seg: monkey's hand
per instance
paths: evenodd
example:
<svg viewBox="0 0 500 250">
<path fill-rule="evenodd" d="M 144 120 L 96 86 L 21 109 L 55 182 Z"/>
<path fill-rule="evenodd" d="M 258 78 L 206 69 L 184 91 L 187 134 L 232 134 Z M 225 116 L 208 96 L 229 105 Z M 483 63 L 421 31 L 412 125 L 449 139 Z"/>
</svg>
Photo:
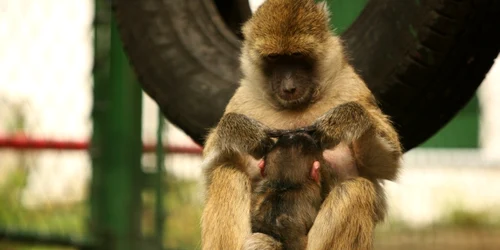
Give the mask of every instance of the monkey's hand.
<svg viewBox="0 0 500 250">
<path fill-rule="evenodd" d="M 373 127 L 373 123 L 366 109 L 360 104 L 356 102 L 348 102 L 333 108 L 319 118 L 318 119 L 313 126 L 316 127 L 315 135 L 319 140 L 321 144 L 324 148 L 330 148 L 337 145 L 338 143 L 343 142 L 350 144 L 359 138 L 368 130 Z"/>
<path fill-rule="evenodd" d="M 290 134 L 301 133 L 314 134 L 315 130 L 316 132 L 316 128 L 313 124 L 312 126 L 303 127 L 295 129 L 287 129 L 283 130 L 277 129 L 270 129 L 266 130 L 267 135 L 270 137 L 278 138 L 285 135 Z"/>
<path fill-rule="evenodd" d="M 272 146 L 274 142 L 266 133 L 269 129 L 261 123 L 244 115 L 235 113 L 226 113 L 221 119 L 216 129 L 215 139 L 217 142 L 216 144 L 221 153 L 225 154 L 238 153 L 247 153 L 257 159 L 262 158 Z"/>
</svg>

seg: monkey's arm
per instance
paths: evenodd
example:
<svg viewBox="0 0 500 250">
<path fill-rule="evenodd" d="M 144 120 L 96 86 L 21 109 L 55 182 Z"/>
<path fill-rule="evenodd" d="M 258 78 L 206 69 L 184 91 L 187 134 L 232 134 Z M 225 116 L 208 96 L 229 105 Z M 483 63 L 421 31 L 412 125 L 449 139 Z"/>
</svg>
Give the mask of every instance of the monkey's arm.
<svg viewBox="0 0 500 250">
<path fill-rule="evenodd" d="M 248 154 L 258 159 L 262 157 L 272 145 L 274 141 L 266 134 L 270 129 L 259 122 L 242 114 L 234 113 L 226 113 L 221 119 L 215 129 L 211 131 L 206 141 L 203 153 L 205 160 L 215 160 L 226 161 L 231 159 L 235 160 L 234 155 Z"/>
<path fill-rule="evenodd" d="M 248 163 L 247 153 L 259 159 L 272 142 L 266 135 L 264 131 L 265 127 L 261 124 L 243 115 L 228 112 L 220 121 L 216 128 L 210 133 L 204 148 L 204 162 L 206 181 L 206 199 L 201 221 L 202 235 L 202 249 L 210 250 L 215 249 L 241 249 L 246 237 L 251 234 L 250 215 L 250 183 L 245 168 Z"/>
<path fill-rule="evenodd" d="M 323 145 L 327 147 L 336 145 L 340 142 L 345 143 L 351 148 L 360 176 L 366 177 L 372 180 L 379 179 L 385 179 L 392 180 L 396 178 L 399 168 L 402 151 L 398 136 L 388 119 L 384 116 L 380 110 L 373 105 L 363 105 L 359 102 L 348 102 L 335 107 L 319 118 L 315 124 L 320 139 Z"/>
</svg>

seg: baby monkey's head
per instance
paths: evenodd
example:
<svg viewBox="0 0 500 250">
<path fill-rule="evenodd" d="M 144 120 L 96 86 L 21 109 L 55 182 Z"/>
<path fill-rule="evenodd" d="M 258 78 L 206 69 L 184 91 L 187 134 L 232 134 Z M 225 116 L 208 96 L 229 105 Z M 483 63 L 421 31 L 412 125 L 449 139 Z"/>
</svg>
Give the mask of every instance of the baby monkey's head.
<svg viewBox="0 0 500 250">
<path fill-rule="evenodd" d="M 259 167 L 263 178 L 269 181 L 277 181 L 290 184 L 298 184 L 310 182 L 315 182 L 319 184 L 320 178 L 319 169 L 323 158 L 322 151 L 317 142 L 312 136 L 305 132 L 293 132 L 282 135 L 278 138 L 274 146 L 270 149 L 269 153 L 265 156 L 264 160 L 260 162 Z"/>
</svg>

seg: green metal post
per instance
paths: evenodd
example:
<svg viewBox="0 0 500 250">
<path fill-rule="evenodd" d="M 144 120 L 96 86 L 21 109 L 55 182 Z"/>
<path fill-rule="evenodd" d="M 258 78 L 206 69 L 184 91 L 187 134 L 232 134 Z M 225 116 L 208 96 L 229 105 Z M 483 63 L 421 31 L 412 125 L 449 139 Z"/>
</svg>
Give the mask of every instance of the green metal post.
<svg viewBox="0 0 500 250">
<path fill-rule="evenodd" d="M 163 134 L 164 125 L 165 123 L 163 115 L 159 109 L 158 118 L 157 138 L 156 151 L 156 173 L 157 177 L 156 196 L 156 210 L 155 226 L 156 238 L 160 247 L 163 245 L 163 241 L 164 229 L 163 231 L 165 217 L 166 217 L 163 204 L 164 199 L 163 194 L 164 162 Z"/>
<path fill-rule="evenodd" d="M 100 75 L 94 75 L 93 131 L 91 152 L 93 169 L 92 174 L 91 201 L 91 220 L 90 231 L 93 235 L 97 248 L 101 250 L 117 250 L 140 249 L 141 229 L 140 225 L 141 209 L 141 157 L 142 149 L 141 130 L 142 92 L 129 65 L 127 58 L 123 51 L 122 46 L 114 20 L 111 20 L 111 45 L 109 63 L 109 77 L 105 72 Z M 95 40 L 96 47 L 101 46 L 106 36 L 96 31 Z M 103 1 L 96 1 L 96 13 L 99 13 L 99 5 Z M 97 73 L 100 69 L 96 67 L 94 73 Z M 107 68 L 102 63 L 99 67 Z"/>
</svg>

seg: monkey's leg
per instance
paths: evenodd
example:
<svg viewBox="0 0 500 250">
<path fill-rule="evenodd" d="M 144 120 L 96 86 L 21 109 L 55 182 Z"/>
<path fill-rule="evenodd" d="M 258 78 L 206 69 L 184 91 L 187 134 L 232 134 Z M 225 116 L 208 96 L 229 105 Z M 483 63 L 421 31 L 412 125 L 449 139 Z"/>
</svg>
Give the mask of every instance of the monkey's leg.
<svg viewBox="0 0 500 250">
<path fill-rule="evenodd" d="M 250 216 L 251 186 L 247 171 L 249 163 L 249 154 L 258 159 L 266 152 L 273 142 L 264 131 L 266 127 L 254 120 L 243 115 L 234 113 L 227 113 L 221 119 L 217 126 L 210 134 L 204 147 L 204 165 L 206 169 L 205 175 L 207 184 L 205 205 L 202 216 L 202 249 L 210 250 L 215 249 L 232 249 L 239 250 L 243 245 L 245 238 L 251 233 Z"/>
<path fill-rule="evenodd" d="M 251 235 L 250 214 L 250 184 L 248 176 L 243 172 L 233 166 L 223 165 L 214 168 L 207 176 L 207 194 L 206 201 L 202 216 L 201 224 L 202 234 L 202 250 L 229 249 L 240 250 L 247 236 Z"/>
<path fill-rule="evenodd" d="M 333 169 L 335 174 L 340 182 L 347 179 L 351 179 L 359 176 L 371 179 L 368 171 L 372 169 L 366 168 L 361 168 L 360 171 L 358 166 L 360 161 L 356 158 L 352 148 L 347 145 L 343 143 L 339 143 L 335 148 L 326 150 L 323 152 L 323 156 L 326 161 L 330 164 Z M 382 221 L 386 215 L 386 211 L 384 191 L 381 185 L 377 182 L 376 188 L 379 195 L 381 205 L 377 207 L 377 212 L 376 222 Z M 362 137 L 359 141 L 365 145 L 372 145 Z M 376 156 L 383 161 L 378 163 L 387 163 L 387 160 L 382 156 Z M 372 160 L 370 164 L 377 164 L 376 160 Z M 366 151 L 360 151 L 359 150 L 360 154 Z M 356 157 L 359 157 L 363 155 L 357 155 Z M 371 151 L 367 151 L 367 153 L 371 153 Z M 374 141 L 378 141 L 375 138 Z M 376 176 L 374 173 L 372 176 Z M 365 137 L 372 138 L 367 136 Z"/>
<path fill-rule="evenodd" d="M 381 179 L 392 180 L 396 179 L 401 163 L 402 150 L 398 140 L 392 140 L 383 132 L 374 130 L 368 131 L 352 143 L 352 150 L 358 169 L 360 175 L 372 179 Z"/>
<path fill-rule="evenodd" d="M 259 233 L 254 233 L 247 237 L 247 238 L 244 245 L 243 250 L 282 250 L 282 244 L 270 236 L 265 234 Z"/>
<path fill-rule="evenodd" d="M 379 194 L 382 190 L 378 188 L 378 184 L 372 182 L 362 177 L 358 177 L 343 182 L 332 190 L 324 202 L 315 220 L 315 222 L 308 234 L 307 250 L 368 250 L 372 249 L 373 241 L 373 232 L 377 218 L 376 211 L 384 208 L 377 208 L 384 205 L 384 197 Z"/>
</svg>

